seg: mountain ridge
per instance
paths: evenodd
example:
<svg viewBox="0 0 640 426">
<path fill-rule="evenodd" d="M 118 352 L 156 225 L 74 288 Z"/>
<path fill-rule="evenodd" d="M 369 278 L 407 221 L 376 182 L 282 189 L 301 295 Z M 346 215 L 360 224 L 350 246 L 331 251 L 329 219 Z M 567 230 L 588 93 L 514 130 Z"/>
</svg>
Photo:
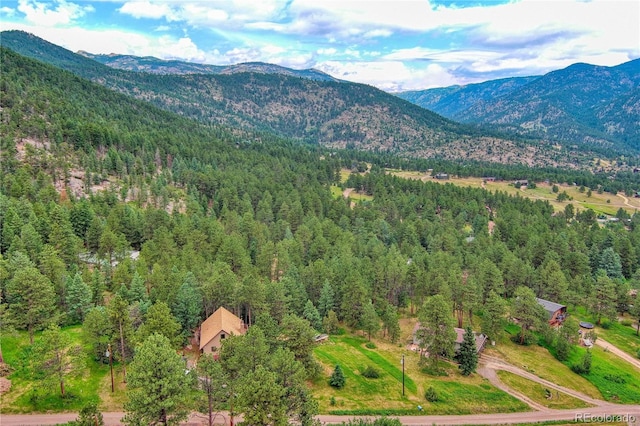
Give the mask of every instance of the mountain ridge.
<svg viewBox="0 0 640 426">
<path fill-rule="evenodd" d="M 270 74 L 280 74 L 322 81 L 341 81 L 326 73 L 312 68 L 299 70 L 285 67 L 279 65 L 261 62 L 248 62 L 229 65 L 217 65 L 176 60 L 167 60 L 149 56 L 124 55 L 115 53 L 107 54 L 94 54 L 84 51 L 78 51 L 77 54 L 96 61 L 112 68 L 130 71 L 145 72 L 157 74 L 230 74 L 244 72 L 250 72 Z"/>
<path fill-rule="evenodd" d="M 621 145 L 636 151 L 640 148 L 640 122 L 636 119 L 640 110 L 636 93 L 640 85 L 640 58 L 611 67 L 579 63 L 527 80 L 506 79 L 515 84 L 511 88 L 502 84 L 505 80 L 495 80 L 459 88 L 454 87 L 414 92 L 405 92 L 399 96 L 425 108 L 430 108 L 450 119 L 469 124 L 492 125 L 525 136 L 546 138 L 572 144 L 582 144 Z M 442 92 L 447 93 L 446 103 L 437 98 Z M 615 111 L 611 109 L 613 105 L 624 105 L 623 109 Z"/>
<path fill-rule="evenodd" d="M 28 34 L 19 32 L 3 32 L 1 41 L 4 46 L 14 49 L 20 54 L 55 65 L 116 91 L 201 122 L 226 126 L 238 132 L 247 131 L 269 132 L 282 137 L 332 147 L 391 152 L 406 156 L 521 164 L 531 166 L 558 166 L 574 168 L 588 168 L 596 155 L 585 148 L 558 147 L 553 141 L 512 138 L 468 125 L 463 125 L 368 85 L 344 82 L 320 81 L 277 74 L 239 73 L 224 75 L 189 74 L 185 75 L 139 73 L 114 69 Z"/>
</svg>

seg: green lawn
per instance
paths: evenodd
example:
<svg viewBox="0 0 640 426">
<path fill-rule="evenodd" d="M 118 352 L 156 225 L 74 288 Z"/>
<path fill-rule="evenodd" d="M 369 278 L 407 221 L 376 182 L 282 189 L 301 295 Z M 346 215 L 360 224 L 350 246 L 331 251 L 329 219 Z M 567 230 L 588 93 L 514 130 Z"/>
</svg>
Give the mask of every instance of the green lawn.
<svg viewBox="0 0 640 426">
<path fill-rule="evenodd" d="M 59 384 L 55 383 L 45 386 L 33 380 L 29 365 L 29 359 L 31 352 L 28 335 L 23 332 L 11 334 L 3 334 L 0 338 L 5 362 L 11 366 L 12 372 L 9 377 L 12 383 L 11 390 L 3 396 L 0 405 L 0 412 L 11 413 L 77 411 L 89 402 L 100 402 L 99 396 L 105 378 L 109 373 L 109 367 L 95 362 L 92 357 L 83 352 L 80 362 L 82 367 L 80 376 L 68 380 L 65 385 L 65 398 L 61 396 Z M 80 326 L 63 328 L 63 332 L 71 337 L 73 344 L 82 345 L 81 330 Z"/>
<path fill-rule="evenodd" d="M 590 373 L 582 376 L 587 380 L 593 384 L 601 393 L 607 401 L 623 403 L 624 404 L 637 404 L 640 400 L 640 373 L 632 366 L 621 360 L 616 356 L 606 351 L 599 347 L 595 346 L 591 349 L 592 357 L 592 365 Z M 569 360 L 565 364 L 570 365 L 579 363 L 587 349 L 580 347 L 574 347 L 571 352 Z"/>
<path fill-rule="evenodd" d="M 421 371 L 418 355 L 399 346 L 378 342 L 375 349 L 366 349 L 367 340 L 352 335 L 332 336 L 329 341 L 316 347 L 313 353 L 324 367 L 324 375 L 312 384 L 312 390 L 320 405 L 321 413 L 373 415 L 430 414 L 485 413 L 527 411 L 530 407 L 491 385 L 478 375 L 463 378 L 454 364 L 446 364 L 447 375 L 442 377 L 429 376 Z M 336 364 L 340 365 L 346 377 L 346 386 L 341 389 L 334 389 L 328 385 L 328 379 Z M 382 373 L 379 379 L 368 379 L 361 375 L 361 371 L 368 366 L 372 366 Z M 425 400 L 424 393 L 428 387 L 434 387 L 439 397 L 439 401 L 431 403 Z M 402 367 L 400 360 L 405 354 L 405 397 L 402 396 Z M 418 411 L 417 406 L 422 406 L 423 411 Z"/>
</svg>

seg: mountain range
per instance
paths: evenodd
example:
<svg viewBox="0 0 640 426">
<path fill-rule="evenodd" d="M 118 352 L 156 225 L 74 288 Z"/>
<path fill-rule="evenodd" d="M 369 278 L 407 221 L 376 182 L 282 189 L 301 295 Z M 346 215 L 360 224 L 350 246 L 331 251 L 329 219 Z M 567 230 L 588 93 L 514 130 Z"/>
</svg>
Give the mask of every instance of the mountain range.
<svg viewBox="0 0 640 426">
<path fill-rule="evenodd" d="M 523 164 L 533 166 L 587 167 L 594 157 L 634 152 L 638 145 L 633 136 L 623 140 L 600 138 L 566 141 L 563 145 L 543 132 L 531 138 L 524 132 L 514 133 L 518 128 L 499 123 L 490 127 L 462 124 L 371 86 L 321 78 L 311 70 L 297 72 L 269 64 L 241 64 L 223 69 L 207 68 L 209 73 L 193 73 L 200 65 L 181 62 L 113 55 L 77 54 L 30 34 L 18 31 L 5 31 L 0 38 L 2 45 L 20 54 L 56 66 L 109 88 L 201 122 L 226 126 L 234 131 L 261 131 L 291 139 L 333 147 L 395 152 L 401 155 Z M 494 82 L 492 87 L 477 88 L 474 101 L 467 95 L 470 106 L 508 96 L 542 79 L 532 77 Z M 621 114 L 614 101 L 626 106 L 629 100 L 619 95 L 603 109 L 611 117 Z M 146 72 L 118 69 L 102 64 L 110 56 L 120 67 L 143 68 Z M 180 68 L 179 74 L 163 74 L 173 68 Z M 451 112 L 460 109 L 451 102 Z M 304 76 L 306 71 L 318 78 Z M 627 135 L 627 126 L 620 133 Z"/>
<path fill-rule="evenodd" d="M 597 66 L 582 63 L 574 64 L 564 69 L 554 71 L 542 76 L 504 79 L 469 85 L 400 93 L 400 97 L 458 122 L 497 126 L 503 130 L 517 133 L 522 135 L 578 144 L 611 144 L 637 150 L 640 146 L 640 58 L 612 67 Z"/>
<path fill-rule="evenodd" d="M 339 80 L 321 71 L 313 69 L 296 70 L 272 64 L 260 62 L 250 62 L 224 66 L 187 62 L 176 60 L 164 60 L 150 56 L 140 57 L 131 55 L 109 54 L 93 54 L 79 50 L 78 54 L 86 57 L 113 68 L 130 71 L 144 72 L 156 74 L 223 74 L 223 75 L 247 72 L 251 73 L 278 74 L 321 81 L 339 81 Z"/>
</svg>

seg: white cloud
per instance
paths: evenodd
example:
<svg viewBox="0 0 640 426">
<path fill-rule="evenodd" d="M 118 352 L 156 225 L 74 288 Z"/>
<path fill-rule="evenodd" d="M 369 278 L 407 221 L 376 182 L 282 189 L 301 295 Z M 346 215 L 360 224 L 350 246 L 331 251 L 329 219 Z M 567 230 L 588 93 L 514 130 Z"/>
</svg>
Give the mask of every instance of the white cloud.
<svg viewBox="0 0 640 426">
<path fill-rule="evenodd" d="M 63 0 L 58 0 L 51 2 L 38 2 L 34 0 L 19 0 L 17 10 L 25 15 L 25 20 L 30 23 L 38 26 L 51 27 L 61 25 L 66 25 L 70 24 L 75 20 L 94 10 L 91 5 L 81 6 L 77 4 L 67 2 Z"/>
<path fill-rule="evenodd" d="M 161 4 L 145 0 L 133 1 L 127 2 L 117 10 L 121 13 L 129 15 L 135 18 L 159 19 L 164 18 L 169 21 L 176 19 L 169 4 Z"/>
<path fill-rule="evenodd" d="M 413 69 L 400 62 L 395 61 L 373 62 L 349 62 L 327 61 L 314 66 L 315 68 L 341 79 L 349 81 L 369 84 L 390 92 L 423 89 L 431 87 L 440 87 L 458 84 L 459 79 L 452 75 L 445 69 L 439 65 L 433 64 L 421 69 Z"/>
<path fill-rule="evenodd" d="M 11 8 L 5 6 L 0 8 L 0 13 L 1 13 L 9 17 L 14 15 L 15 13 L 15 9 Z"/>
</svg>

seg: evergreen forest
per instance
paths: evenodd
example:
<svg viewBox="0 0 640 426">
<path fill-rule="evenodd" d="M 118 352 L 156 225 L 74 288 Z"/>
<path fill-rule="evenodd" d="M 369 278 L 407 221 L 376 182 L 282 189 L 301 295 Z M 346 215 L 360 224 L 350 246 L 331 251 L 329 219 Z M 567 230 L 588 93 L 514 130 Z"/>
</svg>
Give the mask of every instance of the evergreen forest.
<svg viewBox="0 0 640 426">
<path fill-rule="evenodd" d="M 531 330 L 543 330 L 539 312 L 514 311 L 520 302 L 536 296 L 582 310 L 600 324 L 615 322 L 622 315 L 639 320 L 630 295 L 640 286 L 640 215 L 621 213 L 620 220 L 602 223 L 591 209 L 556 211 L 548 202 L 479 189 L 401 178 L 387 173 L 388 169 L 441 171 L 460 176 L 494 176 L 581 185 L 593 190 L 634 193 L 640 184 L 637 173 L 595 174 L 584 171 L 433 159 L 398 158 L 388 153 L 329 148 L 209 121 L 195 121 L 109 89 L 63 70 L 0 48 L 0 288 L 3 336 L 20 335 L 24 344 L 19 348 L 0 343 L 15 383 L 37 383 L 13 402 L 28 411 L 47 411 L 51 395 L 80 394 L 71 377 L 90 373 L 76 361 L 88 358 L 105 371 L 115 362 L 122 406 L 127 424 L 175 424 L 197 409 L 204 414 L 221 410 L 244 416 L 245 424 L 311 424 L 321 409 L 309 386 L 332 379 L 337 390 L 346 384 L 342 366 L 325 367 L 314 354 L 315 335 L 348 333 L 404 346 L 400 330 L 405 319 L 481 329 L 495 341 L 508 330 L 507 319 L 516 316 L 523 319 L 515 340 L 537 339 L 524 320 L 532 315 Z M 200 323 L 223 306 L 249 326 L 246 335 L 229 337 L 214 358 L 204 353 L 196 365 L 184 355 Z M 446 340 L 441 349 L 430 345 L 436 371 L 441 361 L 454 358 Z M 166 376 L 164 389 L 150 388 L 158 369 Z M 551 337 L 548 349 L 555 355 L 567 349 Z M 464 361 L 464 375 L 474 375 L 476 359 Z M 74 347 L 65 330 L 80 332 L 80 347 Z M 341 196 L 346 188 L 353 188 L 362 199 Z M 435 346 L 439 337 L 426 334 L 424 340 Z M 81 409 L 73 404 L 52 409 Z M 637 388 L 627 400 L 640 397 Z M 166 398 L 148 398 L 166 391 Z M 197 374 L 184 375 L 186 366 Z M 441 307 L 444 319 L 435 318 Z"/>
</svg>

